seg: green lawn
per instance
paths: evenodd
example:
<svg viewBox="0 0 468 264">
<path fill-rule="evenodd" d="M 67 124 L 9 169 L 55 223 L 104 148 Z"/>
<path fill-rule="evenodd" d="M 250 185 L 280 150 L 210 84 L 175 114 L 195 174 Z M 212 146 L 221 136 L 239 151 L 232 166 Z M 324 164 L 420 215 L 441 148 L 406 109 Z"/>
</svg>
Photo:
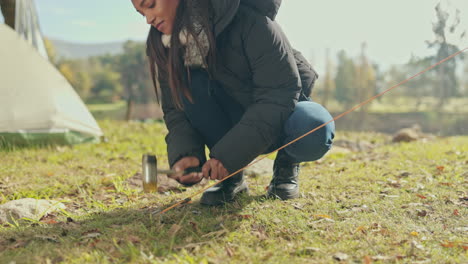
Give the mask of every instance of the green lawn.
<svg viewBox="0 0 468 264">
<path fill-rule="evenodd" d="M 124 120 L 125 118 L 126 111 L 127 107 L 127 105 L 125 101 L 120 101 L 115 103 L 101 104 L 87 104 L 87 107 L 94 117 L 99 120 L 103 119 L 108 120 Z"/>
<path fill-rule="evenodd" d="M 210 208 L 201 206 L 196 197 L 192 203 L 160 215 L 159 211 L 197 191 L 200 187 L 176 190 L 159 194 L 143 194 L 140 188 L 128 180 L 140 171 L 141 154 L 149 152 L 157 154 L 161 166 L 167 166 L 164 138 L 166 131 L 161 123 L 150 124 L 103 121 L 101 125 L 108 138 L 106 143 L 68 147 L 53 147 L 46 149 L 21 149 L 0 152 L 0 204 L 12 200 L 29 197 L 62 201 L 68 207 L 65 211 L 49 216 L 38 222 L 26 222 L 0 227 L 0 263 L 140 263 L 268 263 L 334 263 L 339 257 L 350 263 L 468 263 L 468 137 L 440 138 L 432 141 L 397 144 L 389 144 L 390 138 L 382 134 L 338 133 L 338 139 L 361 140 L 372 143 L 374 148 L 364 152 L 333 152 L 322 160 L 303 165 L 301 175 L 301 198 L 290 201 L 267 200 L 263 196 L 271 174 L 249 179 L 251 194 L 223 207 Z"/>
</svg>

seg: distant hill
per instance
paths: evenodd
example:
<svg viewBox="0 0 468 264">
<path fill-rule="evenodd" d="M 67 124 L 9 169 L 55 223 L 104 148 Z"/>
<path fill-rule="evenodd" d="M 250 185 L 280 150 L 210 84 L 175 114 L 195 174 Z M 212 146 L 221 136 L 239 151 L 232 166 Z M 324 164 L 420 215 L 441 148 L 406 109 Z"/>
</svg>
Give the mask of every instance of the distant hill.
<svg viewBox="0 0 468 264">
<path fill-rule="evenodd" d="M 115 55 L 123 52 L 123 46 L 124 42 L 116 42 L 93 44 L 83 44 L 51 39 L 52 42 L 55 47 L 58 57 L 63 58 L 74 59 L 78 59 L 85 58 L 93 56 L 105 55 L 106 54 Z"/>
</svg>

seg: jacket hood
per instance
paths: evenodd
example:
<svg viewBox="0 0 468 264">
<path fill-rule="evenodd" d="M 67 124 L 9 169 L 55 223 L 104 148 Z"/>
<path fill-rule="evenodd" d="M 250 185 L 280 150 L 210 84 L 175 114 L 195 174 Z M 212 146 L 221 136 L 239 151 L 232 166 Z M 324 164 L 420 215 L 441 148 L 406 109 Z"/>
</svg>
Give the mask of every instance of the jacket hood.
<svg viewBox="0 0 468 264">
<path fill-rule="evenodd" d="M 218 36 L 232 21 L 236 14 L 238 10 L 240 5 L 244 5 L 249 7 L 264 15 L 269 17 L 270 19 L 274 20 L 276 16 L 281 5 L 282 0 L 210 0 L 214 11 L 215 36 Z"/>
<path fill-rule="evenodd" d="M 262 14 L 269 17 L 271 20 L 275 20 L 275 18 L 281 5 L 282 1 L 283 0 L 241 0 L 241 4 L 248 6 L 253 9 Z"/>
</svg>

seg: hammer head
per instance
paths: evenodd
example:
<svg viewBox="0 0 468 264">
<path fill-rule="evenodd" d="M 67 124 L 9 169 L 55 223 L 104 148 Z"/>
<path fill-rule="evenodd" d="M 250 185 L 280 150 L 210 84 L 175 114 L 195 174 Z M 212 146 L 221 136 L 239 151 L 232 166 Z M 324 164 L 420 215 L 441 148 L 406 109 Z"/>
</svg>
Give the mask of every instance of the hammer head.
<svg viewBox="0 0 468 264">
<path fill-rule="evenodd" d="M 142 158 L 142 174 L 143 190 L 148 193 L 151 192 L 156 192 L 157 190 L 157 172 L 158 174 L 157 165 L 157 159 L 156 155 L 148 154 L 144 154 Z"/>
</svg>

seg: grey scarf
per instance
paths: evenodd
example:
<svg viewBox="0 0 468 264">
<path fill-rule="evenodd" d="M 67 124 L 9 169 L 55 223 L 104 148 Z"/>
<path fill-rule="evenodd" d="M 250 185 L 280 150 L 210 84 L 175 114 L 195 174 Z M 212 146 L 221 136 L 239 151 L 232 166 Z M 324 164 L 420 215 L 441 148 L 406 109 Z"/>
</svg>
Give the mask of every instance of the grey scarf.
<svg viewBox="0 0 468 264">
<path fill-rule="evenodd" d="M 186 29 L 181 30 L 179 37 L 181 43 L 185 48 L 184 58 L 184 62 L 185 66 L 190 67 L 205 67 L 205 58 L 208 54 L 210 47 L 208 37 L 206 33 L 200 24 L 196 23 L 194 24 L 195 34 L 195 39 L 190 33 L 189 35 Z M 163 44 L 166 48 L 171 48 L 171 35 L 167 35 L 163 34 L 161 39 Z M 199 45 L 199 48 L 197 44 L 197 40 Z"/>
</svg>

